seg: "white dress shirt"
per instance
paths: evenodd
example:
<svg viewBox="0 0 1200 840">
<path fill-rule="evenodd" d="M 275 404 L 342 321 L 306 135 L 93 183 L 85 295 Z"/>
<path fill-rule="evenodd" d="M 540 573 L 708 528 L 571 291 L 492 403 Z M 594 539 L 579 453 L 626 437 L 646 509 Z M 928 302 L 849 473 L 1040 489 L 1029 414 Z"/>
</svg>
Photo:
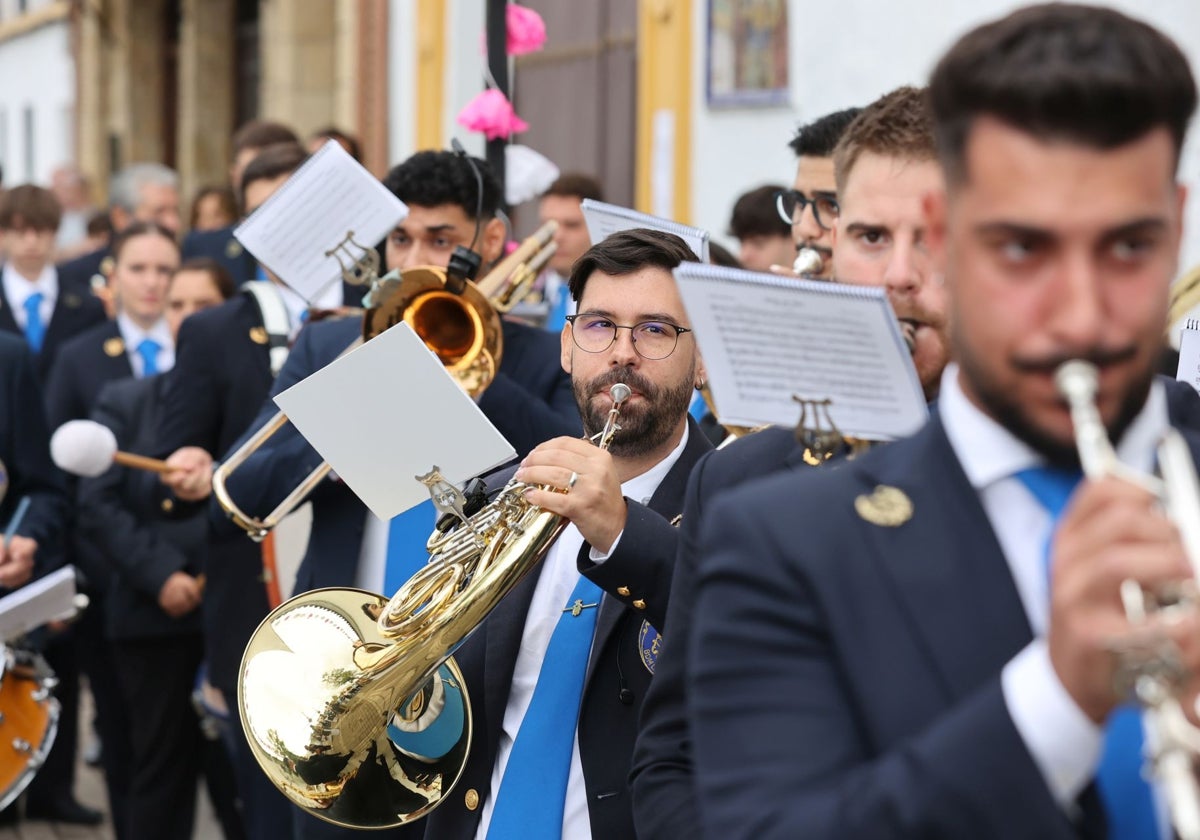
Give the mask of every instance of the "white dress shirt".
<svg viewBox="0 0 1200 840">
<path fill-rule="evenodd" d="M 1041 456 L 970 402 L 960 387 L 958 366 L 951 364 L 944 372 L 937 407 L 951 446 L 971 484 L 975 488 L 1005 556 L 1035 638 L 1002 669 L 1002 690 L 1011 719 L 1056 799 L 1067 812 L 1074 810 L 1076 798 L 1097 773 L 1103 746 L 1104 730 L 1083 713 L 1063 686 L 1051 664 L 1046 637 L 1049 619 L 1049 582 L 1043 556 L 1054 524 L 1049 514 L 1015 474 L 1024 469 L 1045 464 Z M 1118 443 L 1117 452 L 1123 462 L 1141 471 L 1153 468 L 1157 443 L 1169 425 L 1165 393 L 1161 383 L 1154 382 L 1145 406 Z M 1159 825 L 1164 827 L 1162 800 L 1156 793 L 1160 815 Z"/>
<path fill-rule="evenodd" d="M 575 525 L 569 525 L 552 547 L 544 561 L 526 617 L 519 653 L 515 665 L 490 785 L 490 791 L 483 804 L 476 840 L 486 840 L 494 808 L 514 742 L 530 703 L 550 640 L 570 596 L 579 580 L 577 557 L 584 540 Z M 573 745 L 565 802 L 562 833 L 563 840 L 590 840 L 591 834 L 586 790 L 577 735 Z M 686 425 L 682 440 L 670 454 L 648 471 L 621 484 L 622 495 L 646 504 L 682 453 L 688 441 L 688 430 Z M 593 563 L 603 562 L 616 547 L 619 536 L 607 554 L 600 554 L 593 548 L 589 556 Z"/>
<path fill-rule="evenodd" d="M 174 344 L 170 330 L 165 319 L 159 319 L 149 330 L 145 330 L 132 321 L 124 312 L 118 312 L 116 323 L 125 345 L 125 350 L 135 376 L 142 379 L 145 375 L 144 360 L 137 349 L 143 340 L 148 338 L 158 343 L 159 348 L 156 354 L 157 373 L 165 373 L 173 367 L 175 360 Z"/>
<path fill-rule="evenodd" d="M 53 265 L 47 265 L 35 281 L 31 281 L 19 273 L 11 263 L 5 263 L 0 277 L 3 283 L 4 295 L 11 306 L 14 319 L 20 329 L 24 331 L 27 325 L 26 299 L 39 291 L 43 296 L 38 306 L 43 326 L 48 327 L 52 316 L 58 293 L 57 271 Z"/>
</svg>

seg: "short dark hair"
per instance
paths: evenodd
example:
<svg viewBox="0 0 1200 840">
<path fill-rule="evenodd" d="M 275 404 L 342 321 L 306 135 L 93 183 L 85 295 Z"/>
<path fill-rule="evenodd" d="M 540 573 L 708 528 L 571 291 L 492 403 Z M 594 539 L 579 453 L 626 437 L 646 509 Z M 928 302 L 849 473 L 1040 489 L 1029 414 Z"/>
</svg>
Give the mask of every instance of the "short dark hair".
<svg viewBox="0 0 1200 840">
<path fill-rule="evenodd" d="M 111 245 L 111 253 L 114 261 L 119 260 L 122 251 L 129 241 L 135 237 L 147 235 L 157 235 L 167 240 L 179 251 L 180 247 L 173 233 L 166 228 L 156 222 L 150 221 L 136 221 L 127 226 L 113 238 Z"/>
<path fill-rule="evenodd" d="M 235 285 L 231 275 L 224 265 L 212 257 L 192 257 L 181 263 L 173 274 L 172 278 L 181 272 L 188 271 L 197 271 L 207 273 L 224 301 L 232 297 L 235 292 Z"/>
<path fill-rule="evenodd" d="M 853 120 L 860 112 L 862 108 L 852 107 L 831 113 L 796 128 L 795 134 L 788 144 L 797 157 L 807 156 L 812 157 L 830 157 L 842 134 Z"/>
<path fill-rule="evenodd" d="M 297 142 L 286 142 L 265 147 L 249 162 L 243 171 L 239 193 L 239 202 L 244 211 L 246 190 L 251 183 L 261 180 L 271 180 L 296 171 L 308 157 L 306 150 Z"/>
<path fill-rule="evenodd" d="M 602 187 L 598 180 L 590 175 L 576 172 L 561 174 L 544 193 L 542 197 L 550 196 L 571 197 L 600 201 L 604 200 Z"/>
<path fill-rule="evenodd" d="M 1197 99 L 1196 85 L 1184 55 L 1170 38 L 1147 24 L 1108 8 L 1054 3 L 1025 8 L 968 32 L 945 54 L 932 73 L 930 89 L 939 153 L 949 182 L 963 180 L 965 147 L 972 123 L 986 114 L 1041 140 L 1064 140 L 1102 150 L 1112 149 L 1143 136 L 1156 127 L 1167 127 L 1175 143 L 1176 164 Z"/>
<path fill-rule="evenodd" d="M 354 160 L 361 162 L 361 147 L 357 138 L 333 126 L 327 126 L 311 133 L 310 140 L 320 138 L 331 139 L 344 146 Z"/>
<path fill-rule="evenodd" d="M 232 154 L 235 158 L 240 152 L 249 149 L 264 149 L 269 146 L 285 143 L 294 143 L 299 144 L 299 138 L 293 130 L 282 123 L 264 120 L 252 120 L 239 127 L 232 137 Z"/>
<path fill-rule="evenodd" d="M 61 205 L 50 190 L 30 184 L 22 184 L 6 191 L 0 197 L 0 229 L 29 228 L 39 231 L 57 231 L 62 217 Z"/>
<path fill-rule="evenodd" d="M 929 105 L 927 89 L 903 86 L 884 95 L 863 109 L 847 128 L 838 143 L 833 154 L 838 193 L 842 194 L 848 177 L 859 157 L 864 153 L 872 153 L 909 162 L 937 161 L 937 155 L 932 115 Z"/>
<path fill-rule="evenodd" d="M 791 226 L 782 219 L 776 207 L 776 194 L 786 188 L 780 185 L 769 184 L 749 191 L 741 195 L 736 201 L 733 208 L 729 228 L 729 234 L 740 240 L 753 236 L 791 236 Z"/>
<path fill-rule="evenodd" d="M 482 212 L 482 221 L 491 220 L 501 208 L 501 188 L 487 162 L 473 157 L 469 159 L 477 168 L 482 179 L 483 189 L 480 198 L 476 178 L 467 159 L 451 151 L 430 151 L 416 153 L 390 170 L 383 180 L 383 184 L 403 202 L 423 207 L 435 207 L 446 204 L 459 206 L 470 220 L 476 218 L 478 205 Z"/>
<path fill-rule="evenodd" d="M 656 267 L 671 271 L 683 262 L 698 262 L 699 258 L 681 238 L 673 234 L 646 229 L 633 229 L 613 234 L 593 246 L 578 259 L 572 268 L 568 283 L 569 292 L 576 303 L 580 301 L 588 279 L 597 271 L 614 276 L 628 275 L 646 267 Z"/>
</svg>

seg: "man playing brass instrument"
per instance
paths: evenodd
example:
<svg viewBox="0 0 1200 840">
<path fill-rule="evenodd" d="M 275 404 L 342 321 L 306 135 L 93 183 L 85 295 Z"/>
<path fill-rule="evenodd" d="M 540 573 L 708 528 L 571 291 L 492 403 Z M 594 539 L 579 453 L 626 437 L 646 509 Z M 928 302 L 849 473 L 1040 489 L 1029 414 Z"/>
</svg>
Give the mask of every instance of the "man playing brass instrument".
<svg viewBox="0 0 1200 840">
<path fill-rule="evenodd" d="M 591 248 L 575 265 L 568 283 L 578 311 L 561 333 L 561 362 L 570 375 L 587 435 L 601 431 L 612 403 L 608 392 L 614 383 L 626 383 L 633 393 L 620 408 L 619 429 L 607 452 L 579 438 L 556 438 L 535 448 L 522 462 L 515 477 L 543 488 L 529 491 L 529 500 L 572 521 L 539 565 L 506 598 L 454 654 L 471 691 L 474 726 L 465 773 L 448 801 L 425 819 L 425 838 L 609 838 L 634 836 L 627 778 L 639 710 L 654 668 L 678 533 L 670 522 L 682 509 L 684 486 L 693 464 L 710 446 L 687 413 L 692 391 L 706 376 L 671 269 L 695 256 L 679 237 L 645 230 L 617 233 Z M 486 482 L 496 490 L 508 479 L 502 475 Z M 574 651 L 563 645 L 575 636 Z"/>
<path fill-rule="evenodd" d="M 1163 387 L 1153 377 L 1181 235 L 1184 189 L 1176 182 L 1176 166 L 1197 91 L 1185 58 L 1164 35 L 1113 10 L 1053 4 L 1025 9 L 966 34 L 939 63 L 929 86 L 947 189 L 926 201 L 929 248 L 946 281 L 955 365 L 942 378 L 937 414 L 922 431 L 835 470 L 782 475 L 737 490 L 717 501 L 704 528 L 694 632 L 689 645 L 689 694 L 701 822 L 712 837 L 1168 837 L 1157 788 L 1144 782 L 1138 710 L 1120 711 L 1114 647 L 1130 637 L 1131 624 L 1116 593 L 1127 579 L 1151 590 L 1193 576 L 1176 530 L 1140 488 L 1112 478 L 1079 483 L 1073 426 L 1053 374 L 1068 359 L 1084 358 L 1099 369 L 1098 411 L 1124 462 L 1142 471 L 1152 467 L 1154 442 L 1172 421 Z M 1187 677 L 1181 701 L 1192 714 L 1200 655 L 1200 617 L 1193 610 L 1153 627 L 1174 649 Z"/>
</svg>

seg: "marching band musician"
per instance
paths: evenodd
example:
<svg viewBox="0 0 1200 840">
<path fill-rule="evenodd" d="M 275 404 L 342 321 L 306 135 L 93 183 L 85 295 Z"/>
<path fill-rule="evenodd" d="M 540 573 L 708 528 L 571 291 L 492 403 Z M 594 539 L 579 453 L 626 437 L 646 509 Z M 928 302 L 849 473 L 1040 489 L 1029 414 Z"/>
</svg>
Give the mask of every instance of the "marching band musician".
<svg viewBox="0 0 1200 840">
<path fill-rule="evenodd" d="M 593 247 L 574 265 L 568 285 L 578 310 L 561 334 L 561 364 L 568 371 L 587 435 L 599 433 L 611 407 L 610 386 L 623 381 L 633 394 L 621 407 L 618 433 L 607 452 L 578 437 L 559 437 L 534 448 L 514 474 L 518 480 L 547 488 L 528 491 L 529 501 L 571 520 L 545 558 L 502 602 L 454 654 L 468 684 L 483 687 L 470 695 L 474 725 L 467 764 L 451 800 L 418 823 L 429 840 L 463 838 L 610 838 L 635 836 L 627 779 L 639 710 L 652 676 L 678 535 L 671 523 L 681 510 L 687 477 L 699 457 L 711 447 L 687 412 L 693 389 L 702 385 L 705 373 L 671 269 L 696 256 L 677 236 L 642 230 L 614 234 Z M 508 475 L 486 479 L 492 490 L 502 487 Z"/>
<path fill-rule="evenodd" d="M 446 267 L 456 246 L 476 244 L 486 267 L 501 257 L 505 235 L 504 222 L 496 216 L 502 191 L 484 161 L 467 161 L 452 152 L 420 152 L 394 168 L 383 183 L 408 206 L 408 215 L 390 235 L 386 247 L 388 270 L 427 265 Z M 295 591 L 354 584 L 369 591 L 381 591 L 406 579 L 416 568 L 410 564 L 435 524 L 421 507 L 383 523 L 341 482 L 325 480 L 310 496 L 313 506 L 313 529 L 295 581 Z M 560 435 L 577 435 L 581 428 L 569 375 L 558 366 L 559 339 L 543 330 L 503 319 L 503 356 L 495 378 L 478 400 L 480 408 L 522 456 L 541 442 Z M 251 515 L 266 515 L 323 459 L 289 423 L 228 477 L 229 493 Z M 343 318 L 311 324 L 301 334 L 271 393 L 277 394 L 329 364 L 363 332 L 361 318 Z M 296 832 L 301 837 L 339 836 L 338 830 L 296 809 Z M 277 409 L 268 398 L 250 432 L 264 425 Z M 471 165 L 477 166 L 484 187 L 481 197 Z M 479 243 L 473 243 L 477 214 L 481 214 Z M 216 509 L 223 531 L 233 528 Z"/>
<path fill-rule="evenodd" d="M 941 183 L 926 91 L 907 87 L 891 92 L 864 108 L 845 129 L 830 156 L 834 161 L 840 213 L 830 232 L 835 280 L 885 288 L 897 316 L 910 322 L 917 335 L 914 359 L 928 400 L 934 398 L 946 356 L 946 316 L 943 289 L 936 281 L 924 244 L 923 195 Z M 639 838 L 675 838 L 699 831 L 685 699 L 687 668 L 684 645 L 692 626 L 699 534 L 714 498 L 735 486 L 770 473 L 809 470 L 804 458 L 806 450 L 791 428 L 766 428 L 704 457 L 693 472 L 681 525 L 680 553 L 675 566 L 666 633 L 657 671 L 644 706 L 634 763 L 632 783 Z"/>
<path fill-rule="evenodd" d="M 1115 593 L 1127 578 L 1148 587 L 1192 577 L 1177 531 L 1138 486 L 1113 478 L 1081 482 L 1071 417 L 1054 387 L 1054 371 L 1067 359 L 1084 358 L 1100 369 L 1098 411 L 1124 462 L 1148 471 L 1155 441 L 1175 417 L 1154 374 L 1181 234 L 1184 193 L 1175 172 L 1197 91 L 1185 58 L 1163 34 L 1109 9 L 1049 4 L 1025 9 L 966 34 L 938 64 L 930 90 L 947 192 L 926 198 L 928 247 L 946 282 L 954 358 L 942 377 L 937 413 L 922 431 L 834 470 L 780 474 L 719 498 L 702 529 L 695 625 L 688 649 L 688 685 L 701 825 L 713 837 L 1166 837 L 1159 791 L 1142 780 L 1142 731 L 1136 708 L 1119 710 L 1114 642 L 1129 637 L 1130 624 Z M 1174 646 L 1191 680 L 1181 702 L 1191 710 L 1200 655 L 1200 616 L 1191 612 L 1157 628 Z M 1200 438 L 1188 435 L 1194 459 Z"/>
</svg>

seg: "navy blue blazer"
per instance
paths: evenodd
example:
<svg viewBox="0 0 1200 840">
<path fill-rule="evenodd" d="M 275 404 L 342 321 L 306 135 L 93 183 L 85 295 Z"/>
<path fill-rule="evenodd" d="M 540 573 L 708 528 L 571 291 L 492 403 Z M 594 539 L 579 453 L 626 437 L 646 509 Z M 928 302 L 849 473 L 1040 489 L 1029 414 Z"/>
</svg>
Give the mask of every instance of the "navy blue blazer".
<svg viewBox="0 0 1200 840">
<path fill-rule="evenodd" d="M 656 675 L 644 704 L 631 780 L 638 833 L 642 840 L 696 835 L 700 830 L 694 786 L 692 747 L 685 700 L 687 677 L 686 640 L 692 629 L 701 526 L 715 498 L 733 488 L 770 474 L 806 469 L 802 446 L 797 445 L 792 429 L 770 428 L 746 437 L 701 459 L 695 468 L 688 490 L 681 527 L 680 555 L 676 561 L 665 634 Z M 1200 430 L 1200 398 L 1192 388 L 1176 381 L 1164 379 L 1170 418 L 1178 425 Z M 846 462 L 836 459 L 822 466 L 823 471 L 837 468 Z"/>
<path fill-rule="evenodd" d="M 111 247 L 105 246 L 61 263 L 56 266 L 60 281 L 64 281 L 76 288 L 86 288 L 90 290 L 92 278 L 98 275 L 103 276 L 102 268 L 105 261 L 112 256 Z"/>
<path fill-rule="evenodd" d="M 664 478 L 646 506 L 629 499 L 626 526 L 617 547 L 605 562 L 597 567 L 589 559 L 591 545 L 583 544 L 578 559 L 579 571 L 604 590 L 586 673 L 577 731 L 593 839 L 635 837 L 627 776 L 637 730 L 638 715 L 653 675 L 642 654 L 647 627 L 661 621 L 667 609 L 671 572 L 678 551 L 679 531 L 671 523 L 682 510 L 687 479 L 699 459 L 713 447 L 689 417 L 689 439 L 679 459 Z M 469 689 L 474 725 L 466 769 L 448 801 L 415 826 L 425 825 L 426 840 L 468 840 L 476 835 L 480 812 L 478 807 L 488 796 L 512 680 L 528 609 L 542 568 L 540 564 L 505 597 L 480 627 L 454 654 Z M 507 475 L 487 480 L 490 489 L 499 490 Z"/>
<path fill-rule="evenodd" d="M 134 376 L 134 372 L 116 321 L 104 321 L 75 336 L 63 345 L 51 370 L 46 386 L 47 417 L 53 429 L 70 420 L 88 418 L 102 387 L 109 382 Z"/>
<path fill-rule="evenodd" d="M 186 234 L 181 245 L 181 256 L 183 260 L 203 257 L 213 259 L 227 269 L 236 286 L 256 277 L 257 262 L 233 235 L 236 224 L 218 229 L 205 231 L 191 231 Z"/>
<path fill-rule="evenodd" d="M 87 329 L 105 321 L 106 317 L 103 305 L 92 293 L 89 285 L 85 282 L 74 281 L 59 273 L 59 293 L 44 338 L 41 351 L 33 357 L 35 369 L 40 383 L 45 384 L 59 349 L 66 341 Z M 12 302 L 8 300 L 0 285 L 0 331 L 9 332 L 23 339 L 24 335 L 13 315 Z"/>
<path fill-rule="evenodd" d="M 504 322 L 505 349 L 500 371 L 478 405 L 522 456 L 540 442 L 561 435 L 580 436 L 581 427 L 567 375 L 560 367 L 558 337 L 526 326 Z M 295 592 L 321 587 L 350 585 L 354 579 L 368 510 L 342 482 L 324 481 L 312 492 L 313 522 L 307 551 L 298 571 Z M 247 513 L 267 515 L 322 459 L 289 423 L 230 477 L 227 485 L 231 495 Z M 331 363 L 361 332 L 361 321 L 355 317 L 313 323 L 302 331 L 271 392 L 277 394 Z M 274 403 L 268 399 L 251 428 L 258 429 L 278 411 Z M 214 507 L 213 515 L 218 522 L 224 522 L 224 513 Z M 492 395 L 497 392 L 508 395 L 508 400 Z"/>
<path fill-rule="evenodd" d="M 174 505 L 161 505 L 158 474 L 114 465 L 101 476 L 79 480 L 76 528 L 80 537 L 96 546 L 109 565 L 110 581 L 104 607 L 108 634 L 122 640 L 200 633 L 199 611 L 175 619 L 169 616 L 158 606 L 158 595 L 168 576 L 180 570 L 196 576 L 200 571 L 207 525 L 201 509 L 182 515 L 174 515 Z M 155 376 L 143 379 L 128 379 L 107 384 L 100 392 L 91 417 L 112 429 L 120 450 L 147 455 L 155 442 L 165 376 Z"/>
<path fill-rule="evenodd" d="M 935 416 L 920 432 L 831 471 L 790 472 L 748 484 L 717 499 L 703 528 L 694 629 L 688 647 L 688 700 L 696 760 L 696 786 L 701 824 L 712 837 L 879 837 L 1063 838 L 1104 836 L 1103 813 L 1091 786 L 1081 797 L 1077 824 L 1056 803 L 1009 716 L 1001 688 L 1000 669 L 1033 638 L 1011 574 L 988 519 Z M 914 518 L 894 529 L 870 524 L 855 514 L 855 499 L 881 485 L 900 488 L 913 503 Z M 1200 453 L 1200 435 L 1187 431 L 1194 453 Z"/>
<path fill-rule="evenodd" d="M 16 534 L 38 541 L 34 575 L 38 576 L 62 564 L 62 536 L 70 509 L 62 475 L 52 463 L 49 450 L 49 432 L 45 417 L 41 392 L 34 372 L 30 351 L 23 339 L 0 333 L 0 466 L 7 488 L 0 503 L 0 529 L 6 527 L 14 514 L 21 497 L 29 496 L 30 506 Z"/>
</svg>

